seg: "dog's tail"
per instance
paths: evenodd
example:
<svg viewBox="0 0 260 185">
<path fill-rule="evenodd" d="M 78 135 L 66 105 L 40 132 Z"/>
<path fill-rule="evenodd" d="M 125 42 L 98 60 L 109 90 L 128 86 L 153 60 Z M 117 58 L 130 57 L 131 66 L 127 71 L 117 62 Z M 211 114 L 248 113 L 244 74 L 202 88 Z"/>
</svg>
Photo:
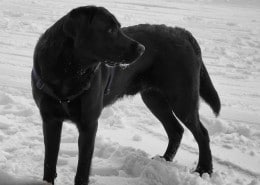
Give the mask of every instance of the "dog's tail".
<svg viewBox="0 0 260 185">
<path fill-rule="evenodd" d="M 217 92 L 215 88 L 214 87 L 206 68 L 203 62 L 202 57 L 201 50 L 198 43 L 191 33 L 185 30 L 186 32 L 186 37 L 189 41 L 191 44 L 193 48 L 195 53 L 200 61 L 201 65 L 200 74 L 200 87 L 199 91 L 200 95 L 205 101 L 212 109 L 216 116 L 218 116 L 221 108 L 221 103 Z"/>
<path fill-rule="evenodd" d="M 203 62 L 202 63 L 200 73 L 200 90 L 199 88 L 200 95 L 205 101 L 208 105 L 209 104 L 216 116 L 218 116 L 221 108 L 221 105 L 219 97 L 217 92 L 215 88 L 214 87 L 209 75 L 205 66 Z"/>
</svg>

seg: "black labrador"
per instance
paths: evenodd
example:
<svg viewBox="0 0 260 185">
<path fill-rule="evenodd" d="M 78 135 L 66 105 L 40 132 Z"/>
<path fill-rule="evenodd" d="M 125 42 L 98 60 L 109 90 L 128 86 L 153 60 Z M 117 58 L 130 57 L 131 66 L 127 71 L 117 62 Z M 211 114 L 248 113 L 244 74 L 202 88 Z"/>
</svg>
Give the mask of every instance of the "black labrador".
<svg viewBox="0 0 260 185">
<path fill-rule="evenodd" d="M 198 144 L 199 150 L 199 159 L 196 171 L 200 173 L 212 173 L 212 158 L 210 149 L 208 132 L 199 120 L 198 105 L 199 95 L 210 105 L 216 115 L 218 115 L 221 107 L 219 98 L 202 60 L 200 47 L 190 32 L 180 28 L 174 28 L 163 25 L 152 25 L 144 24 L 122 28 L 116 18 L 105 8 L 92 6 L 75 8 L 51 26 L 40 38 L 36 46 L 34 54 L 34 63 L 32 73 L 32 90 L 34 99 L 39 109 L 42 118 L 45 149 L 44 174 L 43 179 L 53 184 L 56 176 L 56 166 L 63 120 L 70 120 L 76 124 L 79 132 L 78 146 L 79 150 L 78 165 L 75 180 L 75 185 L 88 185 L 90 169 L 99 117 L 104 107 L 109 105 L 125 95 L 134 95 L 139 92 L 144 102 L 151 111 L 162 123 L 167 133 L 169 140 L 168 146 L 163 158 L 168 161 L 172 161 L 180 144 L 183 133 L 183 128 L 178 119 L 192 132 Z"/>
</svg>

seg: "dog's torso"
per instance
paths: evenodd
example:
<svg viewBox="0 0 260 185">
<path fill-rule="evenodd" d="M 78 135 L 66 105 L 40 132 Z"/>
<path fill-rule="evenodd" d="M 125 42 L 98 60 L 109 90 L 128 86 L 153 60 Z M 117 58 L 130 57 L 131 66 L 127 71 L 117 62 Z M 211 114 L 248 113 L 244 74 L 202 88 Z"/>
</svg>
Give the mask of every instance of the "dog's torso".
<svg viewBox="0 0 260 185">
<path fill-rule="evenodd" d="M 197 64 L 178 64 L 178 57 L 185 54 L 178 52 L 186 47 L 189 49 L 188 41 L 189 33 L 183 29 L 167 27 L 163 25 L 139 25 L 135 26 L 123 28 L 123 31 L 132 38 L 150 47 L 146 49 L 145 54 L 135 62 L 124 69 L 119 66 L 113 67 L 109 67 L 105 64 L 101 64 L 93 79 L 91 79 L 91 87 L 84 93 L 68 104 L 70 114 L 68 115 L 60 104 L 47 95 L 34 88 L 34 93 L 37 100 L 40 94 L 40 99 L 47 98 L 46 102 L 42 100 L 43 104 L 48 103 L 48 108 L 49 112 L 53 112 L 56 117 L 61 120 L 70 119 L 77 123 L 83 115 L 87 116 L 89 115 L 82 113 L 88 109 L 89 105 L 84 106 L 84 100 L 88 99 L 87 103 L 96 102 L 98 101 L 89 94 L 94 94 L 98 96 L 99 105 L 98 112 L 100 113 L 103 107 L 113 103 L 119 98 L 123 97 L 125 95 L 134 95 L 139 92 L 151 88 L 158 88 L 163 85 L 161 80 L 165 74 L 165 72 L 174 73 L 178 73 L 175 68 L 178 70 L 178 65 L 195 65 L 200 66 Z M 59 96 L 66 96 L 76 93 L 84 84 L 84 80 L 89 80 L 83 76 L 88 69 L 84 69 L 84 66 L 79 64 L 75 65 L 71 64 L 70 57 L 68 57 L 65 50 L 60 57 L 57 66 L 53 67 L 54 72 L 50 71 L 49 81 L 47 81 Z M 176 60 L 169 61 L 165 61 L 164 58 L 168 58 L 160 51 L 165 51 L 165 53 L 171 53 L 176 52 Z M 106 89 L 109 83 L 109 93 L 106 93 Z M 158 39 L 151 40 L 151 38 L 158 38 L 159 36 L 160 40 Z M 111 74 L 113 70 L 113 77 L 111 80 Z M 49 106 L 51 102 L 54 106 Z M 186 38 L 182 36 L 186 34 Z M 167 42 L 164 41 L 168 38 Z M 45 65 L 43 63 L 39 65 Z"/>
</svg>

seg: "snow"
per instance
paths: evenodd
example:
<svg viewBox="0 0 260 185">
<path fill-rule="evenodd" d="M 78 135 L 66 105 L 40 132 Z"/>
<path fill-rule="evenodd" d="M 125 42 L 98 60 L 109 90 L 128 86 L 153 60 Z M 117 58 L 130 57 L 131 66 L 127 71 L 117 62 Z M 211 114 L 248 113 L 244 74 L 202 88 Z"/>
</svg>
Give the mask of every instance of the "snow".
<svg viewBox="0 0 260 185">
<path fill-rule="evenodd" d="M 222 110 L 220 116 L 216 119 L 208 107 L 202 100 L 200 110 L 201 120 L 207 128 L 210 134 L 213 157 L 214 172 L 210 178 L 206 173 L 201 177 L 192 172 L 196 166 L 198 151 L 196 143 L 190 132 L 186 128 L 180 148 L 173 162 L 166 162 L 157 155 L 162 155 L 167 145 L 167 138 L 161 124 L 148 110 L 143 103 L 139 95 L 132 98 L 126 98 L 105 109 L 100 117 L 92 168 L 92 173 L 90 179 L 91 185 L 230 185 L 260 185 L 260 179 L 260 18 L 260 4 L 258 0 L 161 0 L 124 0 L 119 1 L 111 0 L 90 1 L 77 0 L 73 1 L 65 0 L 29 0 L 25 1 L 13 0 L 0 0 L 0 144 L 0 185 L 46 185 L 42 180 L 44 151 L 41 120 L 39 114 L 31 95 L 30 78 L 33 50 L 37 40 L 41 33 L 72 8 L 89 4 L 94 4 L 108 8 L 124 26 L 142 23 L 161 24 L 183 27 L 191 31 L 201 45 L 204 61 L 222 101 Z M 73 183 L 77 162 L 77 140 L 78 134 L 74 125 L 70 123 L 64 123 L 61 146 L 57 168 L 58 174 L 56 185 L 69 185 Z"/>
</svg>

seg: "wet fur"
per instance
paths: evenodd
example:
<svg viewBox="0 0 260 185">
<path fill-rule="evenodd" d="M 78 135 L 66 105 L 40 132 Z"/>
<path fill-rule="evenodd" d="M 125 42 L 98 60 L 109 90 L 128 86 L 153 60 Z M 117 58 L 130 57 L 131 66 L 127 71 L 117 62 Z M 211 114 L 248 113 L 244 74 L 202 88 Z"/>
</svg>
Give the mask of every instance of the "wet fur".
<svg viewBox="0 0 260 185">
<path fill-rule="evenodd" d="M 121 39 L 126 39 L 130 43 L 128 48 L 139 43 L 143 44 L 146 49 L 144 54 L 135 62 L 125 69 L 115 66 L 115 76 L 111 84 L 111 92 L 107 95 L 103 94 L 108 82 L 110 70 L 104 62 L 91 81 L 91 88 L 68 105 L 71 115 L 67 115 L 62 106 L 56 101 L 35 87 L 35 82 L 32 81 L 33 96 L 42 115 L 45 147 L 44 180 L 53 183 L 56 176 L 57 155 L 59 148 L 61 129 L 63 120 L 70 120 L 75 123 L 80 133 L 79 144 L 79 162 L 75 181 L 75 185 L 87 184 L 93 151 L 98 118 L 103 108 L 113 103 L 118 99 L 126 95 L 134 95 L 140 92 L 144 102 L 151 111 L 160 121 L 163 125 L 169 138 L 169 144 L 163 157 L 170 162 L 176 153 L 182 138 L 183 129 L 172 112 L 190 129 L 198 143 L 200 152 L 198 165 L 196 171 L 200 173 L 212 173 L 212 162 L 209 144 L 209 137 L 207 131 L 199 120 L 198 110 L 199 96 L 203 98 L 212 108 L 216 115 L 220 112 L 220 103 L 218 95 L 210 79 L 201 57 L 201 52 L 198 44 L 191 33 L 181 28 L 174 28 L 163 25 L 152 25 L 144 24 L 121 28 L 113 15 L 103 8 L 97 7 L 82 7 L 73 12 L 73 22 L 64 30 L 64 26 L 69 14 L 63 17 L 43 34 L 36 45 L 34 56 L 34 67 L 44 81 L 50 85 L 59 96 L 63 97 L 78 91 L 86 79 L 80 72 L 84 74 L 99 62 L 103 62 L 102 57 L 98 59 L 90 53 L 86 54 L 75 50 L 76 37 L 69 35 L 77 34 L 70 30 L 76 21 L 82 21 L 77 16 L 81 13 L 91 21 L 99 21 L 103 15 L 108 16 L 127 37 L 118 39 L 119 44 L 125 44 Z M 99 48 L 110 43 L 86 40 L 88 47 Z M 101 55 L 109 56 L 105 49 Z M 135 55 L 135 48 L 128 51 Z M 85 58 L 81 60 L 83 53 Z M 100 34 L 94 32 L 90 34 Z M 88 29 L 84 27 L 79 29 Z"/>
</svg>

